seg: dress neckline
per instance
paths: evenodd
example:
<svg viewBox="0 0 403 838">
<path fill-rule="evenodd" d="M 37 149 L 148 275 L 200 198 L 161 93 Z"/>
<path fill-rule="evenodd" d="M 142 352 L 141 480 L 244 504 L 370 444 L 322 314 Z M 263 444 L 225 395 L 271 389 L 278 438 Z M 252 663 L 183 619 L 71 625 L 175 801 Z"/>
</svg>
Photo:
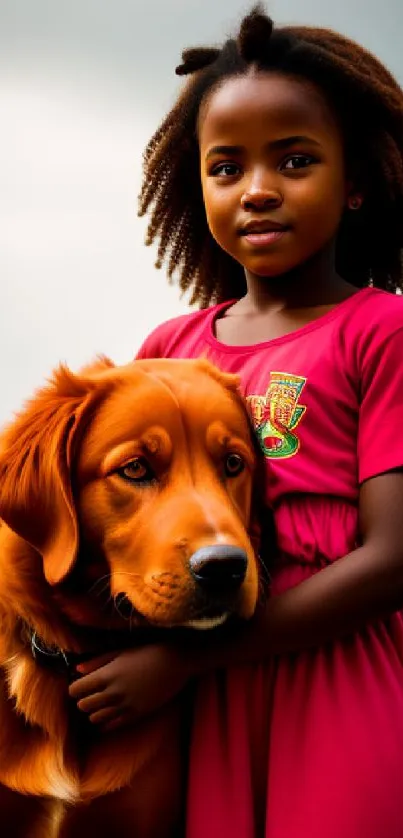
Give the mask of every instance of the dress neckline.
<svg viewBox="0 0 403 838">
<path fill-rule="evenodd" d="M 226 344 L 216 338 L 214 331 L 216 322 L 225 310 L 229 309 L 238 300 L 230 300 L 213 307 L 210 314 L 210 317 L 206 319 L 205 330 L 205 336 L 208 343 L 222 352 L 238 354 L 243 353 L 250 353 L 273 346 L 293 341 L 313 331 L 323 327 L 350 308 L 354 307 L 364 298 L 380 290 L 370 287 L 359 289 L 349 297 L 337 304 L 329 311 L 308 323 L 284 335 L 268 340 L 247 345 L 236 345 Z"/>
</svg>

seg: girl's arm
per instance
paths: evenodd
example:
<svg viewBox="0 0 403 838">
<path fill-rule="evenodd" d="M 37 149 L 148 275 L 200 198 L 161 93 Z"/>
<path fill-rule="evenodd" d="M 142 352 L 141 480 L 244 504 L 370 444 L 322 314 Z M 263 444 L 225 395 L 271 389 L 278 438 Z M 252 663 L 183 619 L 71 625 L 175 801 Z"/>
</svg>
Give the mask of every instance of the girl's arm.
<svg viewBox="0 0 403 838">
<path fill-rule="evenodd" d="M 154 646 L 131 650 L 116 657 L 83 664 L 79 669 L 84 676 L 70 687 L 70 693 L 84 712 L 88 713 L 91 721 L 114 727 L 134 722 L 159 708 L 177 694 L 191 677 L 225 667 L 264 662 L 274 654 L 294 652 L 314 647 L 347 635 L 403 607 L 403 472 L 385 473 L 366 481 L 361 488 L 359 502 L 360 524 L 363 544 L 347 556 L 336 561 L 310 578 L 284 593 L 267 600 L 247 625 L 221 633 L 194 635 L 188 646 Z"/>
<path fill-rule="evenodd" d="M 403 472 L 397 471 L 375 477 L 365 482 L 360 489 L 359 506 L 362 545 L 348 555 L 334 562 L 308 579 L 283 593 L 268 600 L 248 625 L 238 630 L 236 640 L 233 635 L 217 644 L 202 639 L 194 665 L 197 671 L 245 663 L 259 663 L 274 654 L 299 651 L 321 645 L 354 632 L 369 622 L 373 622 L 403 608 Z"/>
</svg>

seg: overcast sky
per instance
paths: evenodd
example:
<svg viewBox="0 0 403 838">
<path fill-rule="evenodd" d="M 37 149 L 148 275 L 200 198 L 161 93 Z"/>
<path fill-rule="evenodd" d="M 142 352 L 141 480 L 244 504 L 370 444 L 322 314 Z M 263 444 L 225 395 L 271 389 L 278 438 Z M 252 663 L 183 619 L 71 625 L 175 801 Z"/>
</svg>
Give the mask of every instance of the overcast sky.
<svg viewBox="0 0 403 838">
<path fill-rule="evenodd" d="M 218 43 L 235 29 L 240 16 L 252 4 L 233 0 L 154 0 L 0 0 L 0 280 L 2 284 L 0 315 L 1 400 L 0 423 L 9 417 L 62 359 L 75 369 L 101 351 L 121 363 L 131 358 L 147 333 L 159 322 L 187 309 L 186 304 L 153 266 L 154 253 L 143 245 L 145 223 L 137 218 L 136 199 L 140 185 L 142 149 L 173 101 L 179 84 L 173 72 L 184 46 Z M 276 21 L 325 25 L 342 31 L 376 52 L 403 84 L 403 0 L 300 0 L 277 0 L 267 6 Z"/>
</svg>

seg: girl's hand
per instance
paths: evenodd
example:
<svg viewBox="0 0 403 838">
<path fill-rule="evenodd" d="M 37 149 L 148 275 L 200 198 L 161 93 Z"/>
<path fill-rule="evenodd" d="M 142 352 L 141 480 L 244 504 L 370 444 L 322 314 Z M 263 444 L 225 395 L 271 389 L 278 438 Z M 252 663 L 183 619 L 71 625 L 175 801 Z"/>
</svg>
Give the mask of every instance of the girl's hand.
<svg viewBox="0 0 403 838">
<path fill-rule="evenodd" d="M 77 671 L 81 677 L 70 685 L 69 692 L 71 698 L 77 701 L 77 706 L 82 712 L 87 713 L 92 724 L 101 725 L 104 730 L 114 730 L 123 726 L 139 722 L 142 718 L 151 714 L 167 703 L 179 693 L 193 674 L 189 663 L 179 650 L 168 645 L 150 645 L 118 653 L 108 654 L 77 666 Z"/>
</svg>

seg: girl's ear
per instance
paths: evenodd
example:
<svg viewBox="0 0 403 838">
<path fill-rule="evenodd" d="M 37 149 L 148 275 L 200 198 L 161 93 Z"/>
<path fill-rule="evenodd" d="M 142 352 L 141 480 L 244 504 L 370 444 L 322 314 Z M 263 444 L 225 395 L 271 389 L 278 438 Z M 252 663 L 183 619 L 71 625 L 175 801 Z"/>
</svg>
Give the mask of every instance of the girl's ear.
<svg viewBox="0 0 403 838">
<path fill-rule="evenodd" d="M 51 586 L 61 582 L 72 569 L 78 552 L 78 525 L 71 483 L 71 474 L 73 451 L 86 424 L 86 420 L 96 392 L 90 382 L 73 374 L 63 366 L 56 374 L 50 385 L 38 393 L 6 431 L 0 442 L 0 515 L 9 528 L 33 547 L 42 555 L 45 578 Z"/>
</svg>

